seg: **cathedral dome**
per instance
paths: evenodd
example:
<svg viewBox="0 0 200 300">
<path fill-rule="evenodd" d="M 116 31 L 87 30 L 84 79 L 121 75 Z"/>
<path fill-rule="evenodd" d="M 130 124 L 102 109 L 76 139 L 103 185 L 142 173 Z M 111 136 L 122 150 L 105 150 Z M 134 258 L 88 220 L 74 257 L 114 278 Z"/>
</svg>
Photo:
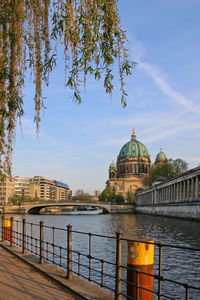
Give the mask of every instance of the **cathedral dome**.
<svg viewBox="0 0 200 300">
<path fill-rule="evenodd" d="M 110 168 L 116 168 L 116 166 L 114 162 L 112 162 L 109 167 Z"/>
<path fill-rule="evenodd" d="M 134 129 L 131 136 L 131 140 L 124 145 L 121 149 L 119 154 L 118 159 L 133 157 L 136 158 L 140 158 L 144 157 L 146 158 L 150 158 L 148 151 L 144 144 L 143 144 L 136 139 L 136 135 Z"/>
<path fill-rule="evenodd" d="M 167 161 L 167 159 L 166 155 L 162 150 L 161 148 L 161 151 L 157 154 L 155 162 L 157 163 L 161 161 Z"/>
</svg>

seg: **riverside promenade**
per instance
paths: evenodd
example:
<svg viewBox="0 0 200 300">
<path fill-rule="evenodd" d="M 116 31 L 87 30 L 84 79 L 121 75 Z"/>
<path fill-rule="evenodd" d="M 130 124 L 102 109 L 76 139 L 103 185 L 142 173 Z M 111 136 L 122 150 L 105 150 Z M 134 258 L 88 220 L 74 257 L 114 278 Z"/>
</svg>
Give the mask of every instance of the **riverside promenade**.
<svg viewBox="0 0 200 300">
<path fill-rule="evenodd" d="M 8 245 L 4 243 L 0 243 L 0 300 L 6 299 L 7 300 L 37 300 L 61 300 L 59 299 L 68 300 L 73 300 L 90 299 L 94 300 L 107 299 L 113 299 L 113 297 L 110 298 L 109 295 L 104 294 L 104 291 L 97 291 L 95 286 L 83 283 L 82 280 L 75 278 L 69 283 L 63 271 L 51 265 L 38 266 L 37 258 L 29 253 L 24 255 L 21 255 L 17 248 L 10 250 Z"/>
</svg>

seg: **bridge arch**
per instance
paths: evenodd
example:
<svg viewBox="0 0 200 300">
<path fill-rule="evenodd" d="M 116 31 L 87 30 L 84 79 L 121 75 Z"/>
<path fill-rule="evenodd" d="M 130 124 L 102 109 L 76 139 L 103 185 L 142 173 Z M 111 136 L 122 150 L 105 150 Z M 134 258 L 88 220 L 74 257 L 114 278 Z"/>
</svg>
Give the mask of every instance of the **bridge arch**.
<svg viewBox="0 0 200 300">
<path fill-rule="evenodd" d="M 31 206 L 26 208 L 26 213 L 29 214 L 39 214 L 41 210 L 42 209 L 48 207 L 57 207 L 72 206 L 76 206 L 80 207 L 81 206 L 86 207 L 101 208 L 103 209 L 103 213 L 110 213 L 110 206 L 104 204 L 96 203 L 67 203 L 63 204 L 55 203 L 53 204 L 43 204 Z"/>
</svg>

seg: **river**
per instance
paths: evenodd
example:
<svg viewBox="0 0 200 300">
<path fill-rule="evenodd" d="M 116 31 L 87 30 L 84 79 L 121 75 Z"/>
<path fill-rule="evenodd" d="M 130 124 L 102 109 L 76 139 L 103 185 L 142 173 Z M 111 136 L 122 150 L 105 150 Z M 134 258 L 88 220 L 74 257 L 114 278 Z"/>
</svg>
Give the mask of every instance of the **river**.
<svg viewBox="0 0 200 300">
<path fill-rule="evenodd" d="M 139 214 L 107 214 L 103 215 L 27 215 L 25 216 L 15 215 L 14 218 L 19 220 L 25 218 L 28 222 L 37 223 L 42 220 L 45 225 L 62 228 L 66 228 L 67 224 L 71 224 L 73 229 L 77 231 L 88 232 L 110 236 L 114 236 L 119 229 L 122 232 L 124 237 L 132 239 L 145 238 L 150 238 L 161 243 L 191 247 L 200 249 L 200 222 L 180 219 L 155 216 L 151 216 Z M 200 288 L 200 252 L 194 251 L 164 248 L 163 253 L 163 275 L 171 279 L 189 283 Z M 92 241 L 93 245 L 92 254 L 100 258 L 110 260 L 114 262 L 115 250 L 115 244 L 113 240 L 107 239 L 101 240 L 96 238 Z M 168 293 L 169 298 L 164 297 L 161 299 L 184 299 L 184 291 L 183 287 L 163 282 L 163 290 Z M 83 252 L 87 253 L 86 246 L 87 242 L 79 236 L 75 235 L 73 238 L 73 249 L 79 250 L 81 247 Z M 61 246 L 66 247 L 66 233 L 55 235 L 55 242 Z M 199 300 L 200 296 L 198 291 L 192 290 L 190 299 Z M 126 242 L 123 246 L 123 263 L 126 264 L 127 252 Z M 158 264 L 158 249 L 155 250 L 155 272 L 157 272 Z M 113 285 L 112 281 L 108 279 L 108 285 Z"/>
</svg>

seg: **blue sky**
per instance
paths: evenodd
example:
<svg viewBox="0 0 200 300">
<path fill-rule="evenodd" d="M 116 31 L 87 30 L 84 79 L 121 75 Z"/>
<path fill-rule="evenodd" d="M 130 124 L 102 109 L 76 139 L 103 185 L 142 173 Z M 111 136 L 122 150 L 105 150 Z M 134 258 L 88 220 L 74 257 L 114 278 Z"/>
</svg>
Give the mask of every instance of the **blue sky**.
<svg viewBox="0 0 200 300">
<path fill-rule="evenodd" d="M 188 162 L 190 169 L 200 164 L 200 43 L 200 20 L 199 16 L 200 6 L 200 0 L 153 0 L 149 1 L 119 0 L 119 8 L 122 24 L 127 33 L 131 58 L 138 62 L 138 66 L 127 80 L 128 104 L 127 109 L 120 106 L 120 96 L 117 81 L 112 98 L 106 95 L 101 83 L 88 81 L 86 90 L 83 94 L 84 103 L 80 105 L 73 103 L 70 90 L 64 88 L 64 75 L 62 62 L 52 74 L 49 87 L 44 90 L 46 109 L 43 114 L 39 138 L 35 133 L 33 105 L 31 103 L 33 95 L 33 87 L 28 80 L 24 100 L 26 110 L 22 123 L 22 130 L 18 128 L 13 156 L 13 177 L 18 175 L 30 177 L 39 175 L 58 180 L 68 183 L 74 193 L 78 188 L 91 193 L 95 190 L 103 191 L 108 175 L 108 166 L 117 156 L 123 144 L 130 140 L 132 128 L 136 129 L 137 139 L 145 144 L 151 156 L 152 162 L 162 146 L 168 158 L 181 158 Z"/>
</svg>

